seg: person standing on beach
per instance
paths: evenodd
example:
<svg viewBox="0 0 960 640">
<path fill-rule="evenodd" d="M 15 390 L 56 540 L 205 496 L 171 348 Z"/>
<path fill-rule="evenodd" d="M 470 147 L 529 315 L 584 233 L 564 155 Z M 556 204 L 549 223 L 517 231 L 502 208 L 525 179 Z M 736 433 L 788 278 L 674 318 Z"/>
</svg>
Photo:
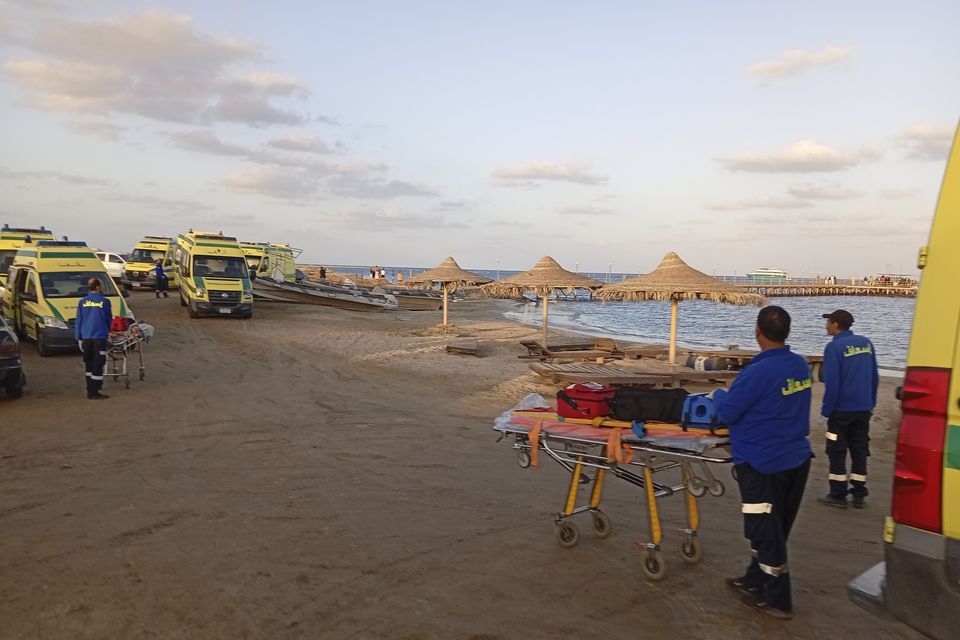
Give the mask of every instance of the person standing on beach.
<svg viewBox="0 0 960 640">
<path fill-rule="evenodd" d="M 322 264 L 319 270 L 319 276 L 321 280 L 325 280 L 326 278 L 326 269 Z"/>
<path fill-rule="evenodd" d="M 829 493 L 818 500 L 823 504 L 843 509 L 847 509 L 847 495 L 850 494 L 854 508 L 863 508 L 868 491 L 866 487 L 869 450 L 869 423 L 876 403 L 879 380 L 875 350 L 870 340 L 863 336 L 855 335 L 850 329 L 855 319 L 848 311 L 840 309 L 822 316 L 826 321 L 826 331 L 832 338 L 825 348 L 821 376 L 825 389 L 821 413 L 827 420 L 826 451 L 829 461 Z M 851 462 L 851 473 L 847 476 L 846 461 L 848 451 Z"/>
<path fill-rule="evenodd" d="M 787 541 L 801 503 L 813 454 L 808 438 L 809 429 L 812 380 L 808 364 L 803 357 L 792 352 L 785 342 L 789 335 L 791 319 L 785 309 L 769 305 L 759 312 L 754 334 L 762 351 L 738 375 L 728 390 L 718 389 L 711 393 L 721 423 L 728 425 L 736 476 L 742 499 L 742 512 L 745 537 L 750 541 L 752 558 L 743 576 L 726 579 L 727 586 L 741 593 L 743 603 L 776 618 L 787 619 L 793 616 L 790 576 L 787 564 Z"/>
<path fill-rule="evenodd" d="M 81 299 L 78 305 L 75 329 L 75 336 L 82 352 L 85 369 L 87 398 L 97 400 L 110 397 L 99 392 L 103 384 L 103 376 L 106 360 L 107 342 L 112 320 L 112 308 L 110 300 L 102 294 L 102 282 L 96 278 L 89 278 L 88 283 L 89 294 Z"/>
</svg>

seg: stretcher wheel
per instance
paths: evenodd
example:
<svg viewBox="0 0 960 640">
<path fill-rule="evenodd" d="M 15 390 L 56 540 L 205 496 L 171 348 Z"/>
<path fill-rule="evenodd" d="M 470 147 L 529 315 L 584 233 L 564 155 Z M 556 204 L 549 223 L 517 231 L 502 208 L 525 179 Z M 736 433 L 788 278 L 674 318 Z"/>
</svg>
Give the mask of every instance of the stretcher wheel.
<svg viewBox="0 0 960 640">
<path fill-rule="evenodd" d="M 707 491 L 707 487 L 703 481 L 696 477 L 691 477 L 687 483 L 687 491 L 693 496 L 698 498 L 704 496 Z"/>
<path fill-rule="evenodd" d="M 732 477 L 735 482 L 738 482 L 738 477 L 735 465 L 731 465 L 730 471 Z"/>
<path fill-rule="evenodd" d="M 682 538 L 681 545 L 681 554 L 684 561 L 689 564 L 697 564 L 701 562 L 703 558 L 703 551 L 702 546 L 697 537 L 690 536 Z"/>
<path fill-rule="evenodd" d="M 572 548 L 578 544 L 580 535 L 578 527 L 573 522 L 562 522 L 557 525 L 556 538 L 561 547 L 568 548 Z"/>
<path fill-rule="evenodd" d="M 130 388 L 130 384 L 131 385 L 129 376 L 128 375 L 125 379 L 125 388 L 128 389 Z"/>
<path fill-rule="evenodd" d="M 521 450 L 518 452 L 517 461 L 519 466 L 524 469 L 531 467 L 531 458 L 529 452 L 525 450 Z"/>
<path fill-rule="evenodd" d="M 593 512 L 593 527 L 595 535 L 599 538 L 604 539 L 610 536 L 612 532 L 612 523 L 609 517 L 604 513 L 599 511 Z"/>
<path fill-rule="evenodd" d="M 708 489 L 711 496 L 718 497 L 722 497 L 725 493 L 725 487 L 723 483 L 719 480 L 715 480 L 710 484 Z"/>
<path fill-rule="evenodd" d="M 652 581 L 659 581 L 665 578 L 667 573 L 667 566 L 662 554 L 659 550 L 650 550 L 646 552 L 642 569 L 645 576 Z"/>
<path fill-rule="evenodd" d="M 142 381 L 146 380 L 145 379 L 145 371 L 141 369 L 139 373 L 139 379 Z"/>
</svg>

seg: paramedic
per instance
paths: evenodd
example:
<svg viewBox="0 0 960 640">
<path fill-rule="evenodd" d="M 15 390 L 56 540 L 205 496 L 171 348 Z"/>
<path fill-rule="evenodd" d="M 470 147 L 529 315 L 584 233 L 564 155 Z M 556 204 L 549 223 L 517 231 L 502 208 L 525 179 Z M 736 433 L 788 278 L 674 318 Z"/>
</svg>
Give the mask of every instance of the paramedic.
<svg viewBox="0 0 960 640">
<path fill-rule="evenodd" d="M 727 579 L 728 586 L 742 593 L 742 600 L 750 606 L 776 618 L 785 619 L 792 617 L 791 586 L 787 563 L 787 541 L 802 499 L 813 452 L 808 439 L 812 381 L 809 366 L 803 357 L 793 353 L 785 343 L 790 331 L 791 318 L 783 308 L 768 305 L 759 312 L 755 333 L 761 352 L 742 370 L 728 390 L 719 389 L 712 393 L 719 418 L 729 427 L 731 446 L 737 479 L 741 493 L 744 534 L 751 544 L 752 559 L 743 576 Z"/>
<path fill-rule="evenodd" d="M 158 259 L 156 262 L 155 271 L 155 293 L 157 298 L 161 298 L 161 293 L 164 298 L 168 297 L 168 291 L 169 281 L 167 276 L 164 271 L 162 261 Z"/>
<path fill-rule="evenodd" d="M 106 399 L 110 397 L 99 392 L 103 384 L 103 376 L 106 359 L 107 344 L 112 318 L 112 309 L 110 300 L 102 294 L 102 282 L 96 278 L 89 278 L 88 283 L 89 294 L 80 300 L 77 309 L 75 336 L 82 351 L 86 377 L 87 395 L 89 399 Z"/>
<path fill-rule="evenodd" d="M 867 494 L 867 458 L 869 454 L 869 424 L 872 411 L 876 403 L 878 384 L 878 371 L 874 347 L 868 338 L 854 334 L 850 329 L 855 319 L 847 310 L 837 310 L 825 315 L 827 334 L 833 337 L 825 349 L 821 376 L 825 389 L 821 414 L 827 419 L 826 451 L 829 461 L 829 494 L 819 499 L 822 504 L 846 509 L 848 491 L 854 508 L 862 508 Z M 851 461 L 851 474 L 846 474 L 846 460 L 848 449 Z"/>
</svg>

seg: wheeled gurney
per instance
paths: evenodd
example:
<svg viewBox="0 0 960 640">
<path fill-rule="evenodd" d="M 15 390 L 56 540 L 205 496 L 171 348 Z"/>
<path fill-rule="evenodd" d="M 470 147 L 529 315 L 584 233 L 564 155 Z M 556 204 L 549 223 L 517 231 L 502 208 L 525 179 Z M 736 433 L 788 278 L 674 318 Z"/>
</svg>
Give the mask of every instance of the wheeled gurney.
<svg viewBox="0 0 960 640">
<path fill-rule="evenodd" d="M 681 530 L 681 554 L 685 562 L 693 564 L 702 561 L 703 551 L 698 537 L 699 519 L 698 498 L 708 494 L 721 497 L 726 488 L 711 472 L 708 463 L 732 463 L 727 446 L 729 442 L 726 429 L 702 430 L 686 430 L 678 424 L 648 423 L 635 429 L 633 424 L 606 419 L 584 420 L 561 419 L 549 409 L 535 408 L 507 411 L 497 419 L 493 428 L 501 434 L 500 439 L 511 438 L 521 468 L 535 467 L 541 451 L 570 472 L 571 477 L 563 510 L 556 515 L 556 539 L 562 547 L 573 547 L 580 541 L 579 529 L 570 517 L 587 512 L 591 514 L 594 533 L 600 538 L 607 538 L 613 529 L 610 519 L 600 508 L 605 480 L 608 473 L 644 491 L 649 525 L 649 541 L 638 543 L 644 551 L 643 573 L 652 581 L 665 578 L 667 567 L 661 551 L 662 531 L 657 499 L 677 494 L 685 496 L 686 527 Z M 580 485 L 592 484 L 588 502 L 577 505 Z M 673 482 L 655 481 L 653 475 L 679 469 Z"/>
</svg>

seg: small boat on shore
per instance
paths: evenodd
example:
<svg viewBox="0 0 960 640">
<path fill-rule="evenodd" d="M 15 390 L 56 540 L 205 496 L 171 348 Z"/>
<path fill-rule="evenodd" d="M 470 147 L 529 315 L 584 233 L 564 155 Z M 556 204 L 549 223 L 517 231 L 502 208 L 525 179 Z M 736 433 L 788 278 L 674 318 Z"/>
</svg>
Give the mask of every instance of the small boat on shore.
<svg viewBox="0 0 960 640">
<path fill-rule="evenodd" d="M 255 296 L 270 300 L 319 305 L 357 311 L 394 310 L 398 308 L 397 298 L 389 294 L 380 294 L 357 289 L 323 284 L 306 280 L 302 282 L 278 282 L 269 278 L 258 278 L 252 281 Z"/>
<path fill-rule="evenodd" d="M 438 310 L 442 307 L 443 301 L 441 293 L 432 291 L 412 289 L 401 287 L 385 287 L 379 286 L 372 289 L 372 293 L 381 293 L 391 295 L 395 297 L 400 308 L 413 311 L 427 310 L 434 311 Z"/>
</svg>

